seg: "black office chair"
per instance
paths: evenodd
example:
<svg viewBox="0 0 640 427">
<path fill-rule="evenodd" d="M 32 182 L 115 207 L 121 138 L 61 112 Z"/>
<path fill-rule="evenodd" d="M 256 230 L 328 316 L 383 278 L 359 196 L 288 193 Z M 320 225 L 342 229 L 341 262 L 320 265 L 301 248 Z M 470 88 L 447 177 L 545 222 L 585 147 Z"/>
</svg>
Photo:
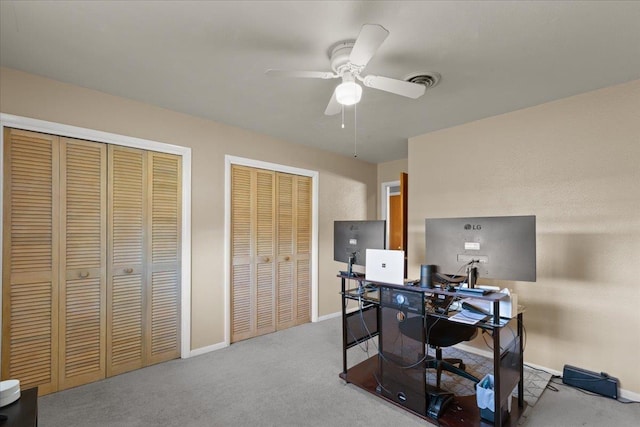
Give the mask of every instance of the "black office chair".
<svg viewBox="0 0 640 427">
<path fill-rule="evenodd" d="M 421 316 L 408 318 L 399 325 L 401 333 L 413 339 L 420 341 L 424 330 L 427 335 L 428 345 L 435 349 L 436 354 L 435 358 L 429 358 L 425 363 L 427 369 L 437 369 L 436 385 L 439 390 L 441 379 L 441 374 L 443 370 L 456 374 L 477 383 L 481 380 L 465 371 L 465 366 L 463 360 L 456 358 L 442 358 L 442 348 L 451 346 L 464 341 L 468 341 L 474 338 L 477 333 L 477 327 L 453 322 L 431 316 L 426 316 L 427 320 L 426 329 Z"/>
</svg>

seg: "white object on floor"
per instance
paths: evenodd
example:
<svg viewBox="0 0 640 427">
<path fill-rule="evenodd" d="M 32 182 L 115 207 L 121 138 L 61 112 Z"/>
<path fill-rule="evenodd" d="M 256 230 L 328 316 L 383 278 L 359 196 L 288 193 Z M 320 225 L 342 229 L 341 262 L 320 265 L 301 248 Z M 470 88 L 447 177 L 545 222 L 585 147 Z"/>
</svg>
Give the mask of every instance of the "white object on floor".
<svg viewBox="0 0 640 427">
<path fill-rule="evenodd" d="M 6 406 L 14 402 L 20 398 L 20 384 L 19 380 L 11 379 L 11 380 L 0 381 L 0 407 Z"/>
</svg>

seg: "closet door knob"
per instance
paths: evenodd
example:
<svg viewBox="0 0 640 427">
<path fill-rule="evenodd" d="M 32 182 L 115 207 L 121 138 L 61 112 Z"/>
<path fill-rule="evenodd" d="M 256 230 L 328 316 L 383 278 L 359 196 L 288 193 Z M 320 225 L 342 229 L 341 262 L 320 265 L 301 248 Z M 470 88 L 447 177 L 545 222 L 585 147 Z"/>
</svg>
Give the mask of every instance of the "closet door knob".
<svg viewBox="0 0 640 427">
<path fill-rule="evenodd" d="M 131 274 L 133 272 L 133 268 L 127 268 L 123 270 L 125 271 L 124 272 L 128 274 Z"/>
<path fill-rule="evenodd" d="M 89 277 L 90 273 L 87 271 L 83 271 L 85 272 L 80 272 L 79 275 L 81 278 L 85 278 Z"/>
<path fill-rule="evenodd" d="M 289 261 L 290 259 L 289 255 L 288 257 L 287 255 L 285 258 L 285 261 Z"/>
</svg>

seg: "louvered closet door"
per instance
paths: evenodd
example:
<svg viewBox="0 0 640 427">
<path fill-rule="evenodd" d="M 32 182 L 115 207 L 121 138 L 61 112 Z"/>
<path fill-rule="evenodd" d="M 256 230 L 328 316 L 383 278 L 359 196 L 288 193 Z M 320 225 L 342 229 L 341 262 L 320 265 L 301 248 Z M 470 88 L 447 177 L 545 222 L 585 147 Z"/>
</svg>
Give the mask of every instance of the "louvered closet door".
<svg viewBox="0 0 640 427">
<path fill-rule="evenodd" d="M 60 336 L 59 390 L 98 380 L 105 377 L 106 276 L 107 150 L 105 144 L 62 138 L 60 142 L 60 193 L 61 197 L 60 246 Z"/>
<path fill-rule="evenodd" d="M 311 321 L 311 245 L 312 223 L 312 181 L 310 177 L 297 176 L 295 192 L 296 196 L 296 217 L 295 238 L 296 284 L 295 289 L 296 309 L 294 317 L 297 324 L 307 323 Z"/>
<path fill-rule="evenodd" d="M 38 385 L 40 395 L 56 390 L 58 377 L 58 242 L 59 235 L 58 174 L 58 137 L 11 129 L 6 129 L 4 136 L 4 163 L 3 282 L 2 379 L 20 378 L 22 390 Z"/>
<path fill-rule="evenodd" d="M 232 314 L 232 342 L 275 331 L 310 321 L 311 184 L 311 178 L 234 165 L 232 169 L 231 225 L 232 243 Z"/>
<path fill-rule="evenodd" d="M 255 294 L 254 299 L 255 303 L 255 335 L 261 335 L 275 331 L 275 283 L 274 258 L 275 222 L 274 213 L 275 175 L 272 171 L 255 169 L 254 212 L 254 237 L 255 245 L 254 249 L 253 266 L 255 277 Z"/>
<path fill-rule="evenodd" d="M 275 217 L 274 212 L 275 182 L 275 174 L 271 171 L 232 165 L 231 225 L 231 251 L 232 257 L 231 276 L 231 341 L 233 342 L 275 331 L 275 282 L 274 261 Z"/>
<path fill-rule="evenodd" d="M 147 205 L 145 201 L 145 186 L 147 178 L 147 158 L 144 151 L 110 145 L 108 163 L 109 200 L 108 219 L 108 231 L 107 314 L 107 377 L 144 366 L 145 349 L 143 345 L 143 336 L 145 328 L 145 304 L 144 287 L 147 279 L 145 274 L 146 266 L 145 221 L 147 214 Z"/>
<path fill-rule="evenodd" d="M 281 173 L 277 173 L 277 180 L 277 273 L 276 277 L 277 289 L 277 329 L 282 329 L 308 322 L 310 318 L 310 230 L 311 215 L 310 196 L 311 192 L 310 178 Z"/>
<path fill-rule="evenodd" d="M 147 347 L 146 364 L 152 364 L 180 357 L 180 283 L 181 271 L 180 266 L 181 252 L 180 248 L 181 212 L 181 160 L 179 156 L 149 152 L 149 184 L 148 211 L 150 215 L 147 231 L 149 252 L 148 260 L 149 282 L 146 294 L 147 302 Z"/>
</svg>

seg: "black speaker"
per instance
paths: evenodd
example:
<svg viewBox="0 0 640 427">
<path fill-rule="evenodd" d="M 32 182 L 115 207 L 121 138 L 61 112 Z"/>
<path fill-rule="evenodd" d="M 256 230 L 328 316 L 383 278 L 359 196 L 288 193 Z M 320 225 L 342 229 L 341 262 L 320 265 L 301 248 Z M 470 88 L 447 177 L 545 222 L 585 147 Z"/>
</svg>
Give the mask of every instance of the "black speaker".
<svg viewBox="0 0 640 427">
<path fill-rule="evenodd" d="M 437 269 L 436 265 L 425 265 L 421 265 L 420 286 L 423 288 L 434 288 L 433 281 L 433 277 Z"/>
</svg>

